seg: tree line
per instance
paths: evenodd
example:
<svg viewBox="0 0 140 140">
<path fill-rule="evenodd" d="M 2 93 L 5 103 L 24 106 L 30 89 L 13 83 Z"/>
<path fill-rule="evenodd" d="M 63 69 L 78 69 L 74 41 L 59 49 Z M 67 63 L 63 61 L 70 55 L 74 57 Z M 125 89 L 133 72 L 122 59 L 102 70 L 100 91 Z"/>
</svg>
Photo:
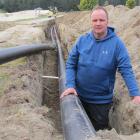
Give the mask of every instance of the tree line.
<svg viewBox="0 0 140 140">
<path fill-rule="evenodd" d="M 56 7 L 59 9 L 57 10 L 63 11 L 67 11 L 73 9 L 73 10 L 77 10 L 77 5 L 79 4 L 80 0 L 0 0 L 0 9 L 2 9 L 9 12 L 15 12 L 15 11 L 34 9 L 39 7 L 43 9 L 49 9 L 51 5 L 51 7 Z"/>
<path fill-rule="evenodd" d="M 99 0 L 99 4 L 101 5 L 105 5 L 107 2 L 107 4 L 116 6 L 117 5 L 126 5 L 127 0 Z M 140 5 L 140 0 L 134 0 L 136 5 Z"/>
<path fill-rule="evenodd" d="M 126 5 L 127 7 L 132 8 L 136 6 L 136 5 L 140 5 L 140 0 L 80 0 L 80 3 L 78 7 L 80 10 L 87 10 L 91 9 L 97 5 L 105 6 L 110 5 L 115 5 L 113 6 L 120 5 Z"/>
<path fill-rule="evenodd" d="M 43 9 L 49 9 L 51 7 L 58 7 L 56 8 L 60 11 L 78 10 L 80 10 L 80 7 L 79 9 L 81 2 L 84 6 L 85 7 L 91 7 L 86 9 L 90 9 L 96 5 L 96 4 L 101 5 L 110 5 L 108 4 L 115 5 L 125 5 L 127 0 L 0 0 L 0 9 L 2 9 L 9 12 L 13 12 L 17 11 L 33 9 L 40 7 Z M 140 0 L 135 0 L 135 4 L 138 5 L 140 5 Z M 131 1 L 133 0 L 129 0 Z"/>
</svg>

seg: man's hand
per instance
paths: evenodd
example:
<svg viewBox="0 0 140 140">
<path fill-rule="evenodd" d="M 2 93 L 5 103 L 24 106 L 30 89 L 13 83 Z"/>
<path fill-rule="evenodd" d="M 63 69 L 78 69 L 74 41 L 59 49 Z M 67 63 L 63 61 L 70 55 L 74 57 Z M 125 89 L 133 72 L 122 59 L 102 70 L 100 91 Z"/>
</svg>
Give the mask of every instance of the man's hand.
<svg viewBox="0 0 140 140">
<path fill-rule="evenodd" d="M 140 96 L 134 96 L 132 100 L 132 102 L 136 104 L 140 104 Z"/>
<path fill-rule="evenodd" d="M 60 98 L 64 98 L 62 97 L 66 96 L 70 94 L 73 94 L 77 96 L 78 96 L 78 95 L 75 89 L 73 88 L 69 88 L 67 89 L 61 94 Z"/>
</svg>

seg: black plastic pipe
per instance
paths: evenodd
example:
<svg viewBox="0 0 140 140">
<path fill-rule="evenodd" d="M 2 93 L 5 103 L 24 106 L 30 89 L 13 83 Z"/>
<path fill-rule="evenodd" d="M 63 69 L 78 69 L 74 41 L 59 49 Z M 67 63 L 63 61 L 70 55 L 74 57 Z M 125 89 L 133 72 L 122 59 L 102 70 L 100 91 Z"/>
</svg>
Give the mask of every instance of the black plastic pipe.
<svg viewBox="0 0 140 140">
<path fill-rule="evenodd" d="M 55 48 L 51 45 L 43 44 L 33 44 L 35 45 L 30 45 L 20 46 L 8 48 L 0 48 L 0 64 L 2 64 L 18 58 L 29 55 L 33 54 L 38 53 L 44 50 L 54 49 Z"/>
<path fill-rule="evenodd" d="M 60 103 L 61 111 L 61 115 L 62 125 L 64 133 L 64 139 L 67 140 L 85 140 L 92 139 L 92 140 L 95 138 L 96 134 L 95 130 L 90 121 L 81 103 L 81 102 L 77 96 L 71 94 L 71 95 L 66 96 L 61 99 Z M 64 91 L 66 87 L 65 86 L 65 64 L 62 53 L 61 46 L 60 42 L 57 35 L 56 30 L 57 29 L 53 28 L 54 31 L 56 36 L 57 45 L 58 49 L 59 69 L 59 92 L 60 94 Z"/>
</svg>

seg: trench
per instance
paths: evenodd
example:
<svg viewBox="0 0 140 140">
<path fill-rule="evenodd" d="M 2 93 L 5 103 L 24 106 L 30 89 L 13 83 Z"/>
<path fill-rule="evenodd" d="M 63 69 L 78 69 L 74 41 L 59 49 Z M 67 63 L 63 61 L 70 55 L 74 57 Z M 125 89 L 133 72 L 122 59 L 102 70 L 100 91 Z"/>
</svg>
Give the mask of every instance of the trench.
<svg viewBox="0 0 140 140">
<path fill-rule="evenodd" d="M 48 116 L 52 121 L 56 130 L 57 131 L 53 132 L 54 134 L 57 138 L 62 140 L 64 136 L 67 139 L 77 140 L 77 138 L 83 140 L 95 137 L 95 131 L 85 113 L 77 97 L 76 98 L 72 96 L 68 98 L 60 103 L 59 94 L 65 86 L 64 83 L 65 80 L 60 78 L 59 81 L 62 85 L 61 89 L 59 86 L 58 79 L 44 78 L 42 80 L 43 86 L 42 105 L 46 105 L 49 109 Z M 60 57 L 60 54 L 58 55 L 58 51 L 60 51 L 59 44 L 63 45 L 61 43 L 56 41 L 59 45 L 58 44 L 58 49 L 52 50 L 47 51 L 43 52 L 43 76 L 53 76 L 58 77 L 58 72 L 59 70 L 59 75 L 60 77 L 64 77 L 63 72 L 64 70 L 62 71 L 57 67 L 58 63 L 58 56 Z M 55 23 L 51 22 L 52 23 L 47 25 L 50 25 L 44 30 L 46 35 L 46 38 L 47 42 L 51 42 L 54 46 L 54 43 L 51 35 L 51 27 L 54 27 Z M 60 113 L 60 105 L 61 107 L 63 106 L 64 111 Z M 61 59 L 58 65 L 63 65 L 62 58 Z M 62 123 L 63 125 L 63 130 L 67 130 L 63 133 L 62 132 Z M 64 109 L 64 106 L 67 106 L 67 108 Z M 61 122 L 61 119 L 63 119 L 63 122 Z M 64 52 L 63 53 L 62 51 L 63 55 L 65 55 Z M 74 106 L 72 107 L 69 106 Z M 73 115 L 70 114 L 72 113 Z M 72 117 L 69 116 L 74 116 Z M 77 119 L 75 118 L 78 117 Z M 63 47 L 62 50 L 63 51 Z"/>
<path fill-rule="evenodd" d="M 45 106 L 43 105 L 47 106 L 48 109 L 49 107 L 48 118 L 53 122 L 55 130 L 55 132 L 53 132 L 53 134 L 56 140 L 62 140 L 63 138 L 62 129 L 61 118 L 60 107 L 59 90 L 59 83 L 58 79 L 48 78 L 42 78 L 43 89 L 42 100 L 42 105 Z M 56 48 L 55 50 L 51 50 L 43 52 L 43 76 L 53 76 L 58 77 L 58 53 Z M 54 45 L 51 38 L 51 32 L 50 30 L 51 26 L 55 24 L 54 20 L 53 20 L 49 22 L 47 28 L 44 29 L 45 34 L 46 38 L 46 43 L 48 42 Z"/>
<path fill-rule="evenodd" d="M 68 108 L 64 108 L 66 112 L 64 113 L 60 112 L 60 105 L 59 92 L 61 92 L 62 92 L 62 88 L 61 90 L 59 89 L 58 91 L 58 79 L 44 78 L 42 80 L 43 86 L 42 105 L 46 105 L 49 109 L 48 116 L 52 121 L 56 130 L 57 131 L 53 132 L 55 136 L 57 136 L 58 139 L 63 139 L 62 133 L 62 127 L 61 118 L 62 117 L 63 121 L 64 121 L 63 124 L 69 124 L 67 125 L 62 126 L 66 128 L 63 129 L 67 129 L 66 134 L 63 133 L 65 136 L 63 137 L 68 137 L 65 139 L 71 139 L 75 140 L 75 138 L 79 138 L 84 140 L 86 136 L 86 138 L 90 138 L 95 136 L 94 131 L 95 131 L 93 127 L 91 127 L 91 125 L 87 117 L 82 110 L 81 106 L 77 104 L 79 99 L 72 96 L 65 101 L 61 102 L 61 107 L 67 105 Z M 44 52 L 43 53 L 43 76 L 53 76 L 58 77 L 58 66 L 57 68 L 58 62 L 58 53 L 56 48 L 55 50 L 51 50 Z M 50 28 L 52 27 L 48 26 L 49 29 L 45 29 L 45 31 L 49 32 L 49 34 L 46 35 L 47 40 L 50 40 Z M 59 70 L 59 76 L 62 77 L 64 76 L 62 71 Z M 60 77 L 59 82 L 61 81 L 62 86 L 64 89 L 64 83 L 63 83 L 61 78 Z M 77 128 L 77 133 L 74 134 L 75 130 L 73 130 L 74 126 Z M 71 108 L 69 103 L 72 103 L 74 107 Z M 73 111 L 74 116 L 71 118 L 70 116 Z M 79 117 L 81 118 L 77 120 L 75 117 L 75 116 Z M 77 114 L 77 111 L 74 109 L 78 109 L 79 110 Z M 72 100 L 74 100 L 74 102 L 69 102 Z M 62 64 L 58 63 L 60 64 L 58 65 L 64 65 Z M 80 130 L 78 132 L 78 129 L 82 129 Z M 60 116 L 60 115 L 62 113 L 62 115 L 63 116 Z M 54 43 L 53 41 L 52 44 Z M 60 45 L 58 42 L 57 43 Z M 73 127 L 72 125 L 73 123 Z"/>
<path fill-rule="evenodd" d="M 54 133 L 62 134 L 61 120 L 60 111 L 59 93 L 58 86 L 58 79 L 44 78 L 43 79 L 43 96 L 42 105 L 46 105 L 49 109 L 49 116 L 48 116 L 53 122 L 57 131 L 57 132 Z M 43 70 L 43 75 L 46 76 L 58 76 L 57 69 L 57 51 L 48 51 L 44 53 L 44 57 Z"/>
</svg>

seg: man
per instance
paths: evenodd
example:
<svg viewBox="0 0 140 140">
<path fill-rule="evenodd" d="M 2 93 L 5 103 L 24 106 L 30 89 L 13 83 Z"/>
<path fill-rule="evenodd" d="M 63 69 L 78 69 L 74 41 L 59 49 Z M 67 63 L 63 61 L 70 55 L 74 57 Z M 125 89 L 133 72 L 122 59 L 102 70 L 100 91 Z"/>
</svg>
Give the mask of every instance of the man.
<svg viewBox="0 0 140 140">
<path fill-rule="evenodd" d="M 102 7 L 98 7 L 92 11 L 91 17 L 92 27 L 92 31 L 86 34 L 81 36 L 77 41 L 72 49 L 66 64 L 66 85 L 67 89 L 62 93 L 61 98 L 69 94 L 73 94 L 78 95 L 92 123 L 96 130 L 108 128 L 108 115 L 110 108 L 112 104 L 113 92 L 115 80 L 116 71 L 118 70 L 121 74 L 128 88 L 130 95 L 133 99 L 132 101 L 135 103 L 140 103 L 140 94 L 136 80 L 134 75 L 132 69 L 129 56 L 124 44 L 120 39 L 115 33 L 113 28 L 108 26 L 108 14 L 106 10 Z"/>
</svg>

